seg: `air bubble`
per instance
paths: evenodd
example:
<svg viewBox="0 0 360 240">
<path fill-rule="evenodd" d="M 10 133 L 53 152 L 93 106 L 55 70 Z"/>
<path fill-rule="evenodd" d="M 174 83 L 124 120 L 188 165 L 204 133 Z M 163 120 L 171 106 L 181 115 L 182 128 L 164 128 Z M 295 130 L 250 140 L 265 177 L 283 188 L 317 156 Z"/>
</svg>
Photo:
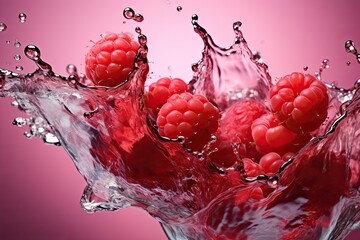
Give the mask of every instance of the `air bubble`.
<svg viewBox="0 0 360 240">
<path fill-rule="evenodd" d="M 10 45 L 8 44 L 10 44 L 10 40 L 6 40 L 6 44 Z"/>
<path fill-rule="evenodd" d="M 6 30 L 7 29 L 7 25 L 5 23 L 1 22 L 0 23 L 0 32 L 2 32 Z"/>
<path fill-rule="evenodd" d="M 180 12 L 182 11 L 182 6 L 177 6 L 177 11 Z"/>
<path fill-rule="evenodd" d="M 27 17 L 25 13 L 20 13 L 19 16 L 19 20 L 21 23 L 25 23 L 27 19 Z"/>
<path fill-rule="evenodd" d="M 15 47 L 17 48 L 21 47 L 21 43 L 18 41 L 17 40 L 14 44 Z M 9 43 L 10 43 L 10 42 L 9 41 Z"/>
<path fill-rule="evenodd" d="M 345 64 L 348 66 L 352 65 L 351 64 L 351 62 L 349 61 Z"/>
<path fill-rule="evenodd" d="M 15 60 L 17 61 L 21 60 L 21 56 L 18 54 L 17 53 L 14 57 Z"/>
</svg>

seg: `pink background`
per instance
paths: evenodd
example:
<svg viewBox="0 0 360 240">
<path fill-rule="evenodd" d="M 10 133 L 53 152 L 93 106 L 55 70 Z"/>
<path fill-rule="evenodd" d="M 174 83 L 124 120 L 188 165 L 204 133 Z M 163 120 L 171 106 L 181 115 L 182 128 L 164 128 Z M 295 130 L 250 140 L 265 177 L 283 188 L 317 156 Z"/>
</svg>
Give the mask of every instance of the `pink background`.
<svg viewBox="0 0 360 240">
<path fill-rule="evenodd" d="M 44 0 L 1 0 L 0 21 L 8 25 L 6 32 L 0 32 L 0 67 L 14 71 L 16 65 L 24 66 L 24 72 L 30 72 L 36 68 L 23 54 L 23 48 L 28 44 L 35 44 L 41 49 L 43 59 L 51 64 L 57 73 L 64 74 L 66 65 L 73 62 L 83 72 L 84 56 L 92 44 L 90 40 L 97 41 L 101 33 L 110 32 L 132 31 L 138 25 L 148 37 L 150 67 L 153 74 L 153 79 L 163 76 L 179 77 L 188 80 L 193 76 L 189 66 L 201 57 L 202 41 L 194 32 L 190 23 L 192 14 L 198 14 L 201 23 L 220 46 L 229 46 L 233 40 L 232 23 L 240 19 L 243 23 L 243 31 L 251 49 L 260 51 L 274 78 L 295 71 L 300 71 L 305 65 L 309 66 L 309 72 L 315 72 L 324 58 L 330 59 L 331 68 L 324 74 L 324 79 L 329 82 L 336 80 L 348 88 L 360 75 L 360 68 L 355 62 L 355 57 L 344 52 L 344 41 L 351 39 L 360 44 L 359 20 L 359 1 L 270 1 L 232 1 L 222 0 L 221 4 L 204 1 L 158 0 L 140 4 L 141 1 L 97 0 L 80 1 L 66 0 L 53 2 Z M 141 210 L 133 208 L 126 209 L 116 213 L 101 213 L 90 215 L 81 210 L 79 202 L 85 183 L 62 148 L 47 146 L 37 139 L 27 140 L 21 134 L 28 129 L 12 127 L 11 122 L 16 116 L 25 116 L 10 105 L 11 99 L 0 99 L 0 239 L 89 239 L 159 239 L 166 239 L 158 223 Z M 128 6 L 143 14 L 146 20 L 140 24 L 128 20 L 123 24 L 122 10 Z M 27 23 L 20 23 L 17 17 L 20 12 L 27 13 Z M 351 234 L 347 239 L 359 239 L 360 231 Z M 22 43 L 21 49 L 13 46 L 16 38 Z M 17 62 L 12 57 L 19 52 L 23 59 Z M 176 6 L 182 6 L 183 10 L 178 12 Z M 353 61 L 351 66 L 346 65 L 346 61 Z M 7 45 L 5 40 L 10 40 L 11 44 Z"/>
</svg>

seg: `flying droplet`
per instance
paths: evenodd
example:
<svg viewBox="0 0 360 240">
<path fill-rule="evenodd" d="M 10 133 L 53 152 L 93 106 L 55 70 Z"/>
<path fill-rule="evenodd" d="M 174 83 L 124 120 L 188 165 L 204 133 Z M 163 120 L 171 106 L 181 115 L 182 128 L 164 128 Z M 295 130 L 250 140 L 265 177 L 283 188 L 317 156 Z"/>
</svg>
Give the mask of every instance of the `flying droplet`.
<svg viewBox="0 0 360 240">
<path fill-rule="evenodd" d="M 347 61 L 346 65 L 347 63 L 347 66 L 349 66 L 351 65 L 351 61 Z"/>
<path fill-rule="evenodd" d="M 14 44 L 15 47 L 18 48 L 21 46 L 21 43 L 18 41 L 17 40 Z"/>
<path fill-rule="evenodd" d="M 181 12 L 182 10 L 182 6 L 178 6 L 177 9 L 178 12 Z"/>
<path fill-rule="evenodd" d="M 131 8 L 130 7 L 126 7 L 123 11 L 123 16 L 127 19 L 133 19 L 135 15 L 135 11 Z"/>
<path fill-rule="evenodd" d="M 36 61 L 38 61 L 40 58 L 40 52 L 39 48 L 35 47 L 37 46 L 32 45 L 28 45 L 27 47 L 26 45 L 24 52 L 25 50 L 25 55 L 30 59 Z"/>
<path fill-rule="evenodd" d="M 307 71 L 309 67 L 308 66 L 304 66 L 303 69 L 305 71 Z"/>
<path fill-rule="evenodd" d="M 141 28 L 140 27 L 136 27 L 135 30 L 136 33 L 141 34 Z"/>
<path fill-rule="evenodd" d="M 68 66 L 67 64 L 66 70 L 69 75 L 73 75 L 77 73 L 77 69 L 75 65 L 71 64 L 69 64 Z"/>
<path fill-rule="evenodd" d="M 6 44 L 10 44 L 10 40 L 6 40 Z"/>
<path fill-rule="evenodd" d="M 145 19 L 144 18 L 141 14 L 136 14 L 134 18 L 132 19 L 135 20 L 137 22 L 141 22 Z"/>
<path fill-rule="evenodd" d="M 21 60 L 21 56 L 18 54 L 17 53 L 14 57 L 15 60 L 17 61 Z"/>
<path fill-rule="evenodd" d="M 357 51 L 354 44 L 352 40 L 349 40 L 345 42 L 345 48 L 346 52 L 355 54 Z"/>
<path fill-rule="evenodd" d="M 329 60 L 328 59 L 324 59 L 321 64 L 321 68 L 324 69 L 326 69 L 330 67 L 329 62 Z"/>
<path fill-rule="evenodd" d="M 22 23 L 26 22 L 27 18 L 26 14 L 24 13 L 20 13 L 19 16 L 19 21 Z"/>
<path fill-rule="evenodd" d="M 5 23 L 1 22 L 0 23 L 0 32 L 2 32 L 6 30 L 7 29 L 7 25 Z"/>
</svg>

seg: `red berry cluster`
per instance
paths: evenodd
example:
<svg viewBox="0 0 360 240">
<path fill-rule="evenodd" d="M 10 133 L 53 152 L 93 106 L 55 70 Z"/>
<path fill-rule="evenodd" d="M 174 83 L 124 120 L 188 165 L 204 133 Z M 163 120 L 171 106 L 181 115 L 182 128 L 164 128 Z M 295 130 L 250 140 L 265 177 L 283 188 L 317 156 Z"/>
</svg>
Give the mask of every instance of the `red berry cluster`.
<svg viewBox="0 0 360 240">
<path fill-rule="evenodd" d="M 329 101 L 326 88 L 324 84 L 311 75 L 300 73 L 293 73 L 280 79 L 277 84 L 270 89 L 270 103 L 269 110 L 262 104 L 254 100 L 243 100 L 234 104 L 223 113 L 220 123 L 218 134 L 218 142 L 214 144 L 215 150 L 210 156 L 211 161 L 219 167 L 228 168 L 232 166 L 240 159 L 244 165 L 245 171 L 248 177 L 253 177 L 263 174 L 274 174 L 279 171 L 280 166 L 292 156 L 292 152 L 296 152 L 302 148 L 311 138 L 311 132 L 319 128 L 327 116 L 327 110 Z M 234 143 L 236 147 L 234 150 Z"/>
<path fill-rule="evenodd" d="M 148 90 L 144 95 L 144 104 L 161 137 L 176 140 L 183 138 L 185 148 L 194 151 L 203 151 L 205 146 L 209 146 L 212 150 L 209 156 L 210 161 L 219 168 L 232 168 L 236 162 L 242 161 L 247 177 L 255 177 L 261 174 L 275 174 L 284 162 L 305 145 L 311 139 L 311 132 L 317 130 L 326 118 L 329 100 L 326 86 L 312 75 L 295 72 L 282 78 L 269 90 L 269 107 L 255 100 L 242 100 L 235 103 L 223 112 L 220 119 L 219 110 L 202 95 L 195 95 L 189 92 L 187 84 L 179 78 L 162 78 L 150 85 Z M 135 56 L 139 46 L 127 33 L 116 34 L 112 33 L 107 35 L 95 44 L 86 56 L 86 75 L 97 85 L 112 87 L 117 86 L 125 82 L 134 65 Z M 255 198 L 263 195 L 260 187 Z M 217 141 L 210 141 L 215 134 Z M 119 121 L 122 119 L 119 113 Z"/>
</svg>

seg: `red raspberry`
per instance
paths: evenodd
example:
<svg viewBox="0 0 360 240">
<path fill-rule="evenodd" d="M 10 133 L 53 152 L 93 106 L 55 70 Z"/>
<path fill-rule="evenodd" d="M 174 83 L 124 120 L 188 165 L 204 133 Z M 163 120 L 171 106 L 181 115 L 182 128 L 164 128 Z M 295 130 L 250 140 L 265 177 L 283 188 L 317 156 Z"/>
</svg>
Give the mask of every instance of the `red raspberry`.
<svg viewBox="0 0 360 240">
<path fill-rule="evenodd" d="M 302 148 L 310 138 L 310 134 L 297 135 L 278 123 L 273 113 L 268 113 L 255 120 L 252 125 L 252 135 L 257 149 L 259 153 L 264 154 L 271 152 L 275 152 L 279 154 L 283 154 L 290 151 L 295 152 Z"/>
<path fill-rule="evenodd" d="M 283 125 L 291 131 L 300 133 L 309 132 L 317 129 L 323 122 L 326 119 L 329 99 L 326 86 L 312 75 L 295 72 L 284 77 L 274 86 L 270 89 L 270 96 L 271 100 L 270 103 L 272 112 L 274 112 L 277 120 Z"/>
<path fill-rule="evenodd" d="M 169 97 L 176 93 L 179 94 L 188 91 L 188 87 L 186 83 L 181 79 L 177 78 L 172 79 L 167 77 L 159 79 L 157 82 L 152 83 L 149 87 L 149 91 L 145 95 L 145 104 L 151 113 L 156 117 L 161 107 L 165 104 Z"/>
<path fill-rule="evenodd" d="M 172 139 L 177 139 L 184 136 L 186 147 L 194 151 L 201 151 L 205 145 L 205 144 L 209 142 L 211 135 L 215 133 L 218 127 L 219 110 L 215 107 L 202 95 L 193 95 L 187 92 L 184 93 L 172 95 L 164 105 L 160 109 L 157 120 L 158 129 L 160 136 Z"/>
<path fill-rule="evenodd" d="M 134 61 L 139 45 L 137 42 L 133 41 L 131 37 L 127 34 L 123 33 L 120 34 L 110 33 L 96 43 L 90 50 L 86 56 L 85 64 L 86 63 L 85 69 L 87 77 L 97 85 L 112 87 L 116 86 L 126 81 L 128 75 L 133 68 Z"/>
<path fill-rule="evenodd" d="M 247 153 L 249 157 L 253 157 L 256 153 L 254 149 L 253 139 L 251 132 L 251 126 L 254 120 L 258 118 L 266 112 L 265 107 L 260 103 L 254 100 L 244 100 L 236 103 L 229 107 L 223 115 L 220 124 L 220 128 L 222 133 L 231 141 L 235 143 L 243 143 L 246 147 Z"/>
<path fill-rule="evenodd" d="M 249 158 L 243 158 L 242 161 L 244 165 L 244 167 L 247 177 L 256 177 L 262 174 L 264 174 L 264 170 L 262 166 L 257 163 L 253 161 Z"/>
<path fill-rule="evenodd" d="M 283 163 L 285 162 L 279 154 L 274 152 L 270 152 L 262 157 L 260 160 L 259 164 L 261 165 L 264 170 L 265 174 L 273 174 L 277 173 Z"/>
</svg>

